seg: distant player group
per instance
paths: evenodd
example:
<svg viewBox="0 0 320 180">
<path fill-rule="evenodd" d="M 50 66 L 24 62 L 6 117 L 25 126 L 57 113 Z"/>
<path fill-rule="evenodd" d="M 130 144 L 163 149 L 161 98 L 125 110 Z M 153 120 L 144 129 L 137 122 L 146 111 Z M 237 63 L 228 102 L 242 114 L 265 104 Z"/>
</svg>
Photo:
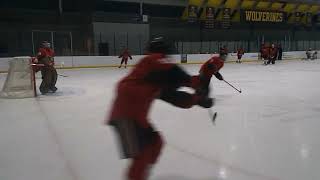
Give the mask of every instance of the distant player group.
<svg viewBox="0 0 320 180">
<path fill-rule="evenodd" d="M 263 64 L 266 65 L 270 64 L 275 64 L 275 61 L 278 60 L 282 60 L 282 55 L 283 51 L 281 45 L 278 45 L 277 47 L 273 44 L 272 43 L 270 47 L 268 44 L 262 44 L 260 50 L 259 57 L 264 61 Z M 225 61 L 228 55 L 228 50 L 226 46 L 224 46 L 220 48 L 219 51 L 220 58 L 224 60 Z M 241 47 L 237 49 L 237 58 L 236 63 L 242 63 L 242 58 L 245 53 L 244 49 Z"/>
<path fill-rule="evenodd" d="M 277 47 L 276 48 L 275 44 L 271 44 L 271 46 L 269 46 L 266 44 L 262 44 L 261 46 L 260 53 L 261 59 L 265 60 L 264 61 L 265 66 L 266 65 L 271 64 L 269 63 L 275 64 L 275 62 L 278 58 L 278 60 L 282 60 L 282 47 L 280 45 Z"/>
</svg>

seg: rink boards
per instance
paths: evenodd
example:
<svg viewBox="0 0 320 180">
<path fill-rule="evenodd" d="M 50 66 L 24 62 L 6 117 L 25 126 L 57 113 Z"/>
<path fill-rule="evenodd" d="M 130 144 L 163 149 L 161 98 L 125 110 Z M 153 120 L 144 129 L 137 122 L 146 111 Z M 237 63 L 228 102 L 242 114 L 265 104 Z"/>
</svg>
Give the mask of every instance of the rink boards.
<svg viewBox="0 0 320 180">
<path fill-rule="evenodd" d="M 120 59 L 116 56 L 57 56 L 55 58 L 56 68 L 86 68 L 107 67 L 115 67 L 119 65 Z M 218 54 L 187 54 L 183 55 L 171 55 L 171 60 L 176 63 L 196 64 L 200 64 L 204 62 L 213 56 L 218 56 Z M 294 51 L 290 52 L 283 52 L 283 60 L 289 60 L 302 59 L 306 57 L 305 51 Z M 6 72 L 9 67 L 9 62 L 13 57 L 9 57 L 7 58 L 0 58 L 0 72 Z M 245 53 L 241 60 L 248 62 L 253 61 L 258 61 L 258 53 Z M 133 60 L 128 60 L 128 65 L 131 66 L 138 62 L 143 56 L 141 54 L 136 56 L 132 56 Z M 236 61 L 237 57 L 237 53 L 230 53 L 227 58 L 227 62 L 232 62 Z"/>
</svg>

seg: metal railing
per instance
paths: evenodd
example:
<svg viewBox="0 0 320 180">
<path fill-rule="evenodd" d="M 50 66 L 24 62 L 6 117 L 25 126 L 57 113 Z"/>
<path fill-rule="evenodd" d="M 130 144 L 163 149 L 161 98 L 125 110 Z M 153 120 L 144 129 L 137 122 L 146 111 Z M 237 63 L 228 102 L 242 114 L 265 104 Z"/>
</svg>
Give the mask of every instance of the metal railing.
<svg viewBox="0 0 320 180">
<path fill-rule="evenodd" d="M 41 43 L 41 42 L 45 40 L 50 42 L 57 56 L 94 56 L 119 55 L 124 48 L 128 48 L 132 55 L 139 55 L 144 53 L 148 39 L 143 34 L 131 34 L 128 32 L 117 32 L 106 34 L 95 34 L 93 38 L 89 37 L 83 37 L 83 34 L 75 32 L 57 31 L 48 31 L 32 30 L 34 31 L 22 32 L 0 32 L 0 57 L 19 56 L 35 56 Z M 220 47 L 226 45 L 230 52 L 235 52 L 240 46 L 247 52 L 258 52 L 262 42 L 268 43 L 281 44 L 283 51 L 304 51 L 310 48 L 314 50 L 320 50 L 320 40 L 294 40 L 289 36 L 285 36 L 281 39 L 275 40 L 271 40 L 260 37 L 255 40 L 227 41 L 199 41 L 195 42 L 187 41 L 176 41 L 176 54 L 187 54 L 210 53 L 218 52 Z"/>
</svg>

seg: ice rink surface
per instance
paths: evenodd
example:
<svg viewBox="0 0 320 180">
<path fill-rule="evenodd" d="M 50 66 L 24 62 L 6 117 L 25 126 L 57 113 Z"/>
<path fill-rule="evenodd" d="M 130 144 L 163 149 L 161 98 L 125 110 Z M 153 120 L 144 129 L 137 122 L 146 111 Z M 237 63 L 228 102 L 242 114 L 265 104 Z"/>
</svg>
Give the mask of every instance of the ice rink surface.
<svg viewBox="0 0 320 180">
<path fill-rule="evenodd" d="M 226 84 L 215 79 L 211 83 L 216 104 L 212 109 L 218 113 L 216 127 L 211 122 L 207 110 L 196 107 L 186 110 L 179 109 L 158 100 L 153 106 L 150 117 L 155 125 L 162 133 L 167 143 L 159 162 L 152 171 L 151 180 L 218 180 L 222 179 L 233 180 L 320 180 L 320 174 L 320 130 L 320 60 L 317 61 L 288 61 L 280 62 L 275 65 L 264 66 L 259 63 L 235 64 L 226 64 L 221 72 L 226 80 L 241 88 L 243 93 L 239 94 Z M 25 99 L 0 99 L 0 180 L 122 180 L 127 161 L 119 159 L 119 155 L 113 132 L 103 122 L 112 102 L 114 86 L 117 81 L 131 69 L 106 68 L 102 69 L 60 70 L 59 73 L 70 77 L 59 77 L 57 85 L 59 89 L 56 94 Z M 187 65 L 183 67 L 191 73 L 196 74 L 200 65 Z M 4 83 L 6 74 L 0 74 L 0 88 Z"/>
</svg>

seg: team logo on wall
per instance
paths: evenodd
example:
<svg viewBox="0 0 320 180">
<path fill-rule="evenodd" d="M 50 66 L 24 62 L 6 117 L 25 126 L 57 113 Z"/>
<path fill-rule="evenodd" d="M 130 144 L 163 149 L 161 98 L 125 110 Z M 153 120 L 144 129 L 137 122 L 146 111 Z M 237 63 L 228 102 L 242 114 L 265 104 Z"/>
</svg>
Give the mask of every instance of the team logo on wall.
<svg viewBox="0 0 320 180">
<path fill-rule="evenodd" d="M 188 18 L 189 22 L 195 22 L 197 19 L 197 9 L 198 11 L 197 6 L 193 5 L 189 5 L 188 8 Z"/>
<path fill-rule="evenodd" d="M 231 9 L 229 8 L 223 8 L 222 11 L 222 28 L 230 28 L 231 25 L 230 20 L 231 22 Z"/>
<path fill-rule="evenodd" d="M 246 10 L 241 12 L 241 17 L 242 21 L 249 22 L 263 22 L 276 23 L 280 23 L 285 22 L 285 17 L 286 17 L 284 12 L 276 12 L 262 11 L 250 10 Z"/>
<path fill-rule="evenodd" d="M 207 7 L 206 10 L 205 25 L 205 27 L 210 29 L 214 28 L 214 8 L 212 7 Z"/>
</svg>

